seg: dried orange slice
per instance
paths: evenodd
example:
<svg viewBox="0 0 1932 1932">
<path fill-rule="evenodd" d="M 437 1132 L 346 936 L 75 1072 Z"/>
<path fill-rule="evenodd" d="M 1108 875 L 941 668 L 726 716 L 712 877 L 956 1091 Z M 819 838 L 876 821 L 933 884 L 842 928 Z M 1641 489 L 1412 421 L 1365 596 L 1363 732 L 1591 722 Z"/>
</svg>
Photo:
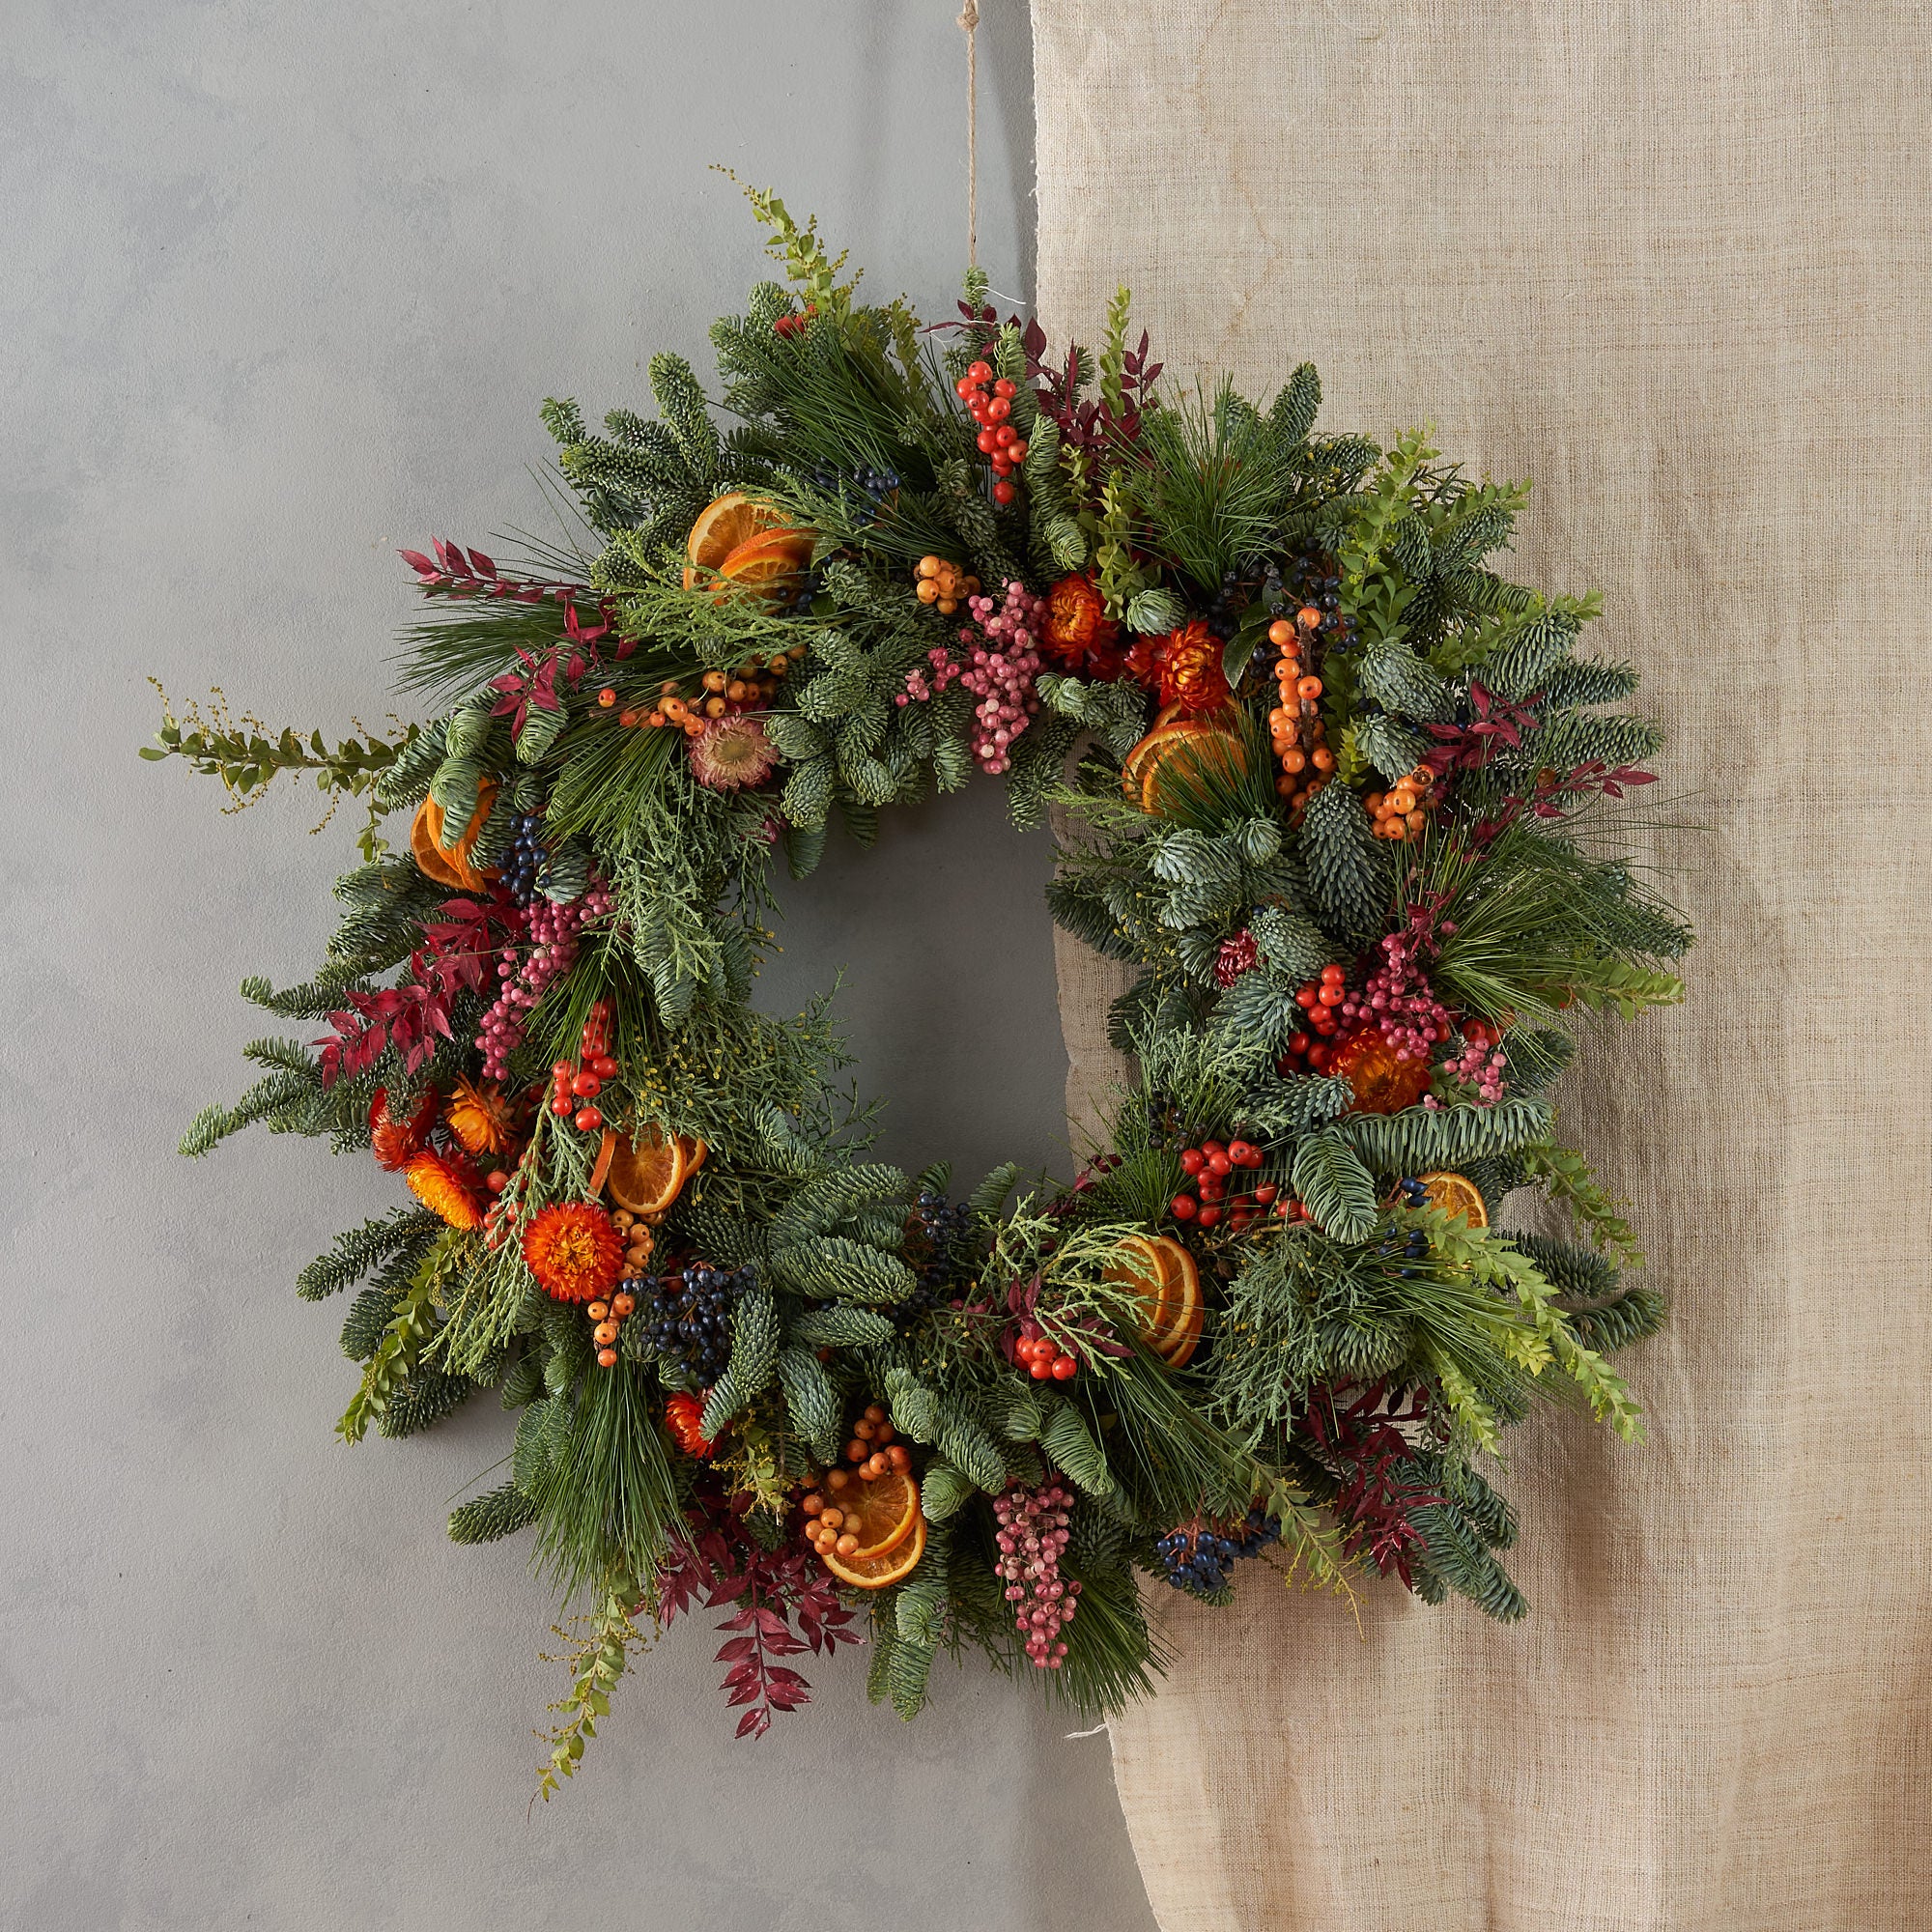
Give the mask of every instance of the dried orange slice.
<svg viewBox="0 0 1932 1932">
<path fill-rule="evenodd" d="M 614 1129 L 606 1127 L 601 1140 L 599 1151 L 589 1179 L 588 1193 L 594 1197 L 603 1191 L 614 1155 L 619 1137 Z"/>
<path fill-rule="evenodd" d="M 495 797 L 496 782 L 486 780 L 479 785 L 476 808 L 466 828 L 452 847 L 444 849 L 441 838 L 446 820 L 442 808 L 430 798 L 425 798 L 416 810 L 411 828 L 411 852 L 419 869 L 436 883 L 468 892 L 482 892 L 491 876 L 473 866 L 470 859 Z"/>
<path fill-rule="evenodd" d="M 1188 1249 L 1171 1237 L 1161 1236 L 1163 1263 L 1174 1270 L 1174 1316 L 1167 1327 L 1153 1338 L 1152 1348 L 1178 1367 L 1190 1355 L 1201 1331 L 1204 1299 L 1198 1266 Z M 1184 1348 L 1185 1353 L 1177 1355 Z"/>
<path fill-rule="evenodd" d="M 685 1160 L 683 1181 L 688 1181 L 702 1166 L 708 1151 L 707 1144 L 700 1139 L 680 1135 L 675 1138 Z"/>
<path fill-rule="evenodd" d="M 881 1589 L 903 1580 L 910 1576 L 923 1555 L 926 1543 L 926 1522 L 923 1516 L 915 1512 L 912 1528 L 908 1537 L 885 1554 L 868 1559 L 839 1557 L 834 1552 L 821 1557 L 827 1568 L 842 1580 L 856 1587 L 870 1590 Z"/>
<path fill-rule="evenodd" d="M 1179 1306 L 1179 1287 L 1155 1238 L 1136 1234 L 1122 1241 L 1115 1260 L 1102 1271 L 1101 1280 L 1137 1290 L 1135 1308 L 1136 1322 L 1142 1339 L 1151 1345 L 1170 1326 Z"/>
<path fill-rule="evenodd" d="M 892 1554 L 913 1534 L 921 1517 L 921 1499 L 917 1483 L 909 1475 L 890 1469 L 884 1475 L 846 1488 L 835 1497 L 844 1514 L 843 1530 L 858 1537 L 861 1545 L 852 1556 L 839 1560 L 858 1565 Z"/>
<path fill-rule="evenodd" d="M 1473 1183 L 1459 1173 L 1443 1171 L 1425 1174 L 1418 1178 L 1432 1205 L 1447 1214 L 1462 1217 L 1477 1230 L 1489 1227 L 1489 1214 L 1481 1193 Z"/>
<path fill-rule="evenodd" d="M 1178 1334 L 1170 1337 L 1166 1345 L 1158 1351 L 1171 1368 L 1184 1367 L 1193 1357 L 1202 1335 L 1205 1317 L 1205 1302 L 1197 1299 Z"/>
<path fill-rule="evenodd" d="M 1231 732 L 1197 723 L 1179 722 L 1163 729 L 1174 734 L 1157 746 L 1144 769 L 1140 803 L 1150 813 L 1158 810 L 1163 778 L 1178 777 L 1201 781 L 1211 775 L 1236 776 L 1246 770 L 1246 753 L 1241 740 Z"/>
<path fill-rule="evenodd" d="M 636 1215 L 664 1214 L 676 1200 L 690 1172 L 680 1140 L 667 1137 L 656 1123 L 650 1123 L 633 1141 L 613 1134 L 603 1184 L 612 1202 Z"/>
<path fill-rule="evenodd" d="M 731 553 L 757 535 L 784 528 L 782 513 L 774 506 L 754 500 L 742 492 L 733 491 L 715 499 L 700 512 L 688 536 L 687 553 L 689 563 L 684 574 L 685 588 L 694 587 L 700 570 L 717 570 Z"/>
<path fill-rule="evenodd" d="M 1156 761 L 1163 748 L 1176 738 L 1190 735 L 1196 728 L 1185 718 L 1162 721 L 1129 751 L 1122 763 L 1122 790 L 1128 797 L 1139 800 L 1148 771 Z"/>
<path fill-rule="evenodd" d="M 780 589 L 797 578 L 810 564 L 813 540 L 805 533 L 788 529 L 770 532 L 754 537 L 733 550 L 717 568 L 723 581 L 713 601 L 742 593 L 756 595 Z"/>
</svg>

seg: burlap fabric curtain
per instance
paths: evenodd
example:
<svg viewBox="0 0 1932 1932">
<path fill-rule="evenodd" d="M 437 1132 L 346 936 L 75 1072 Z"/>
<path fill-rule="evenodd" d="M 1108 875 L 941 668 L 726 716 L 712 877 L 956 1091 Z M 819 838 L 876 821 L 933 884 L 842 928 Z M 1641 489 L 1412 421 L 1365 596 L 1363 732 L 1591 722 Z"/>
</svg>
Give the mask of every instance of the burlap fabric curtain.
<svg viewBox="0 0 1932 1932">
<path fill-rule="evenodd" d="M 1690 1007 L 1601 1045 L 1567 1094 L 1566 1121 L 1637 1207 L 1655 1275 L 1676 1297 L 1672 1327 L 1626 1360 L 1653 1419 L 1640 1451 L 1559 1414 L 1517 1432 L 1508 1475 L 1526 1522 L 1516 1570 L 1535 1607 L 1516 1629 L 1375 1588 L 1360 1615 L 1252 1576 L 1232 1613 L 1161 1605 L 1182 1654 L 1163 1698 L 1114 1727 L 1120 1787 L 1154 1908 L 1165 1929 L 1849 1932 L 1932 1927 L 1926 1511 L 1932 1330 L 1927 1215 L 1928 775 L 1928 160 L 1932 16 L 1920 4 L 1686 1 L 1037 0 L 1040 302 L 1051 328 L 1091 337 L 1116 280 L 1127 282 L 1172 373 L 1227 366 L 1253 391 L 1316 359 L 1329 426 L 1387 432 L 1427 419 L 1469 468 L 1539 484 L 1515 562 L 1523 581 L 1607 593 L 1598 647 L 1640 665 L 1648 703 L 1673 732 L 1647 847 L 1699 924 Z M 1106 1077 L 1105 968 L 1069 946 L 1061 970 L 1075 1117 Z"/>
</svg>

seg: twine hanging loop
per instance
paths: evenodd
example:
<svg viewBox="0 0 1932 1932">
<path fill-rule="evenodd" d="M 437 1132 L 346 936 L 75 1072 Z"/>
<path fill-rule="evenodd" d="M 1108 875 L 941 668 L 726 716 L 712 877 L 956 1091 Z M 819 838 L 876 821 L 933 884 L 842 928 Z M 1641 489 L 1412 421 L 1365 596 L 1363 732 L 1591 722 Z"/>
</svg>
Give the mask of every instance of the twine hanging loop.
<svg viewBox="0 0 1932 1932">
<path fill-rule="evenodd" d="M 977 0 L 964 0 L 963 9 L 957 18 L 957 24 L 966 37 L 967 52 L 967 178 L 968 220 L 968 267 L 977 267 L 977 29 L 979 14 Z"/>
</svg>

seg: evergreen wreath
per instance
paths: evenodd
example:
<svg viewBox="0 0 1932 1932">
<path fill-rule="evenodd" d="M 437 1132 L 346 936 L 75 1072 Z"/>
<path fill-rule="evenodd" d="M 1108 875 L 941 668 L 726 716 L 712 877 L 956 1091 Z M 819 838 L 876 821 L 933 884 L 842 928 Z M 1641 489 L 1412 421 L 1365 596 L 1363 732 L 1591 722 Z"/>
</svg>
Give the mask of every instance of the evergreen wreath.
<svg viewBox="0 0 1932 1932">
<path fill-rule="evenodd" d="M 1101 349 L 1051 356 L 1037 322 L 998 318 L 976 271 L 954 321 L 924 329 L 903 301 L 863 306 L 810 224 L 750 193 L 787 274 L 713 327 L 728 434 L 685 360 L 654 357 L 655 420 L 614 410 L 594 437 L 572 402 L 544 405 L 562 473 L 601 549 L 526 546 L 518 570 L 451 542 L 406 554 L 427 604 L 408 640 L 406 689 L 439 707 L 433 722 L 336 744 L 190 707 L 143 755 L 185 757 L 245 806 L 284 772 L 367 803 L 361 866 L 338 881 L 342 920 L 311 982 L 244 996 L 326 1037 L 257 1040 L 258 1084 L 190 1126 L 189 1155 L 254 1122 L 372 1154 L 409 1195 L 300 1271 L 302 1297 L 353 1293 L 341 1342 L 363 1371 L 338 1433 L 411 1435 L 488 1389 L 517 1417 L 509 1475 L 449 1517 L 461 1544 L 522 1533 L 577 1617 L 541 1788 L 571 1775 L 634 1651 L 694 1607 L 727 1608 L 724 1686 L 745 1735 L 809 1700 L 792 1657 L 869 1640 L 871 1695 L 914 1716 L 939 1652 L 974 1646 L 1088 1714 L 1147 1691 L 1164 1658 L 1138 1578 L 1226 1604 L 1242 1557 L 1337 1591 L 1371 1572 L 1511 1620 L 1526 1607 L 1498 1559 L 1517 1525 L 1482 1465 L 1539 1395 L 1567 1390 L 1628 1439 L 1638 1410 L 1606 1358 L 1662 1320 L 1630 1228 L 1558 1131 L 1549 1093 L 1587 1019 L 1678 1000 L 1689 929 L 1603 838 L 1603 806 L 1648 782 L 1660 732 L 1626 710 L 1635 672 L 1575 653 L 1597 603 L 1513 586 L 1482 562 L 1508 540 L 1526 489 L 1468 480 L 1425 440 L 1316 435 L 1317 374 L 1299 367 L 1264 411 L 1232 389 L 1171 397 L 1118 296 Z M 1139 1079 L 1068 1185 L 1001 1167 L 953 1200 L 944 1166 L 912 1177 L 877 1160 L 824 1005 L 785 1021 L 752 1007 L 777 858 L 808 876 L 836 818 L 866 843 L 883 807 L 960 787 L 976 768 L 1004 777 L 1018 824 L 1066 812 L 1051 913 L 1085 943 L 1139 969 L 1111 1024 Z M 1498 1232 L 1501 1199 L 1529 1185 L 1568 1209 L 1574 1238 Z M 412 811 L 407 852 L 380 832 Z"/>
</svg>

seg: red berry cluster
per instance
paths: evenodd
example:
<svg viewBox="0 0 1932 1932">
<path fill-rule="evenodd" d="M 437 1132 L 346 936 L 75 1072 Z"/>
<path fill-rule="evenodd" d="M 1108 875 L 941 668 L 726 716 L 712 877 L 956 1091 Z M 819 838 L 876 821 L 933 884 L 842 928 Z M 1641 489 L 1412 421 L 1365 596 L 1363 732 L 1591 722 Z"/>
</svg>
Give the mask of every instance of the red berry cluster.
<svg viewBox="0 0 1932 1932">
<path fill-rule="evenodd" d="M 1337 1010 L 1347 999 L 1344 966 L 1332 962 L 1322 967 L 1320 978 L 1301 986 L 1293 996 L 1307 1015 L 1306 1030 L 1296 1032 L 1286 1044 L 1291 1062 L 1305 1061 L 1308 1067 L 1318 1072 L 1325 1070 L 1335 1047 L 1331 1043 L 1341 1025 Z"/>
<path fill-rule="evenodd" d="M 1014 1353 L 1020 1365 L 1026 1368 L 1033 1378 L 1068 1380 L 1076 1374 L 1078 1366 L 1076 1357 L 1063 1350 L 1053 1337 L 1042 1333 L 1023 1334 L 1014 1343 Z"/>
<path fill-rule="evenodd" d="M 1271 1182 L 1255 1187 L 1250 1195 L 1237 1195 L 1232 1202 L 1227 1199 L 1228 1186 L 1236 1170 L 1258 1170 L 1264 1162 L 1264 1151 L 1238 1136 L 1225 1144 L 1212 1139 L 1181 1151 L 1179 1161 L 1198 1194 L 1183 1191 L 1173 1198 L 1169 1208 L 1177 1220 L 1195 1223 L 1205 1231 L 1217 1227 L 1226 1211 L 1236 1232 L 1245 1229 L 1262 1210 L 1276 1201 L 1280 1188 Z"/>
<path fill-rule="evenodd" d="M 1028 445 L 1009 421 L 1017 385 L 1006 378 L 995 380 L 992 366 L 982 360 L 975 360 L 954 386 L 972 418 L 981 426 L 977 440 L 980 452 L 988 457 L 996 479 L 991 494 L 1002 507 L 1014 501 L 1015 487 L 1009 479 L 1027 454 Z"/>
<path fill-rule="evenodd" d="M 581 1034 L 581 1066 L 561 1058 L 552 1065 L 553 1091 L 550 1109 L 557 1116 L 574 1116 L 573 1124 L 582 1132 L 599 1131 L 605 1123 L 601 1111 L 592 1103 L 606 1080 L 617 1074 L 618 1064 L 611 1054 L 611 1007 L 607 1000 L 595 1003 Z"/>
<path fill-rule="evenodd" d="M 779 336 L 789 339 L 803 334 L 810 319 L 815 316 L 817 312 L 815 304 L 809 302 L 804 305 L 803 312 L 791 311 L 779 315 L 774 322 L 774 330 Z"/>
</svg>

